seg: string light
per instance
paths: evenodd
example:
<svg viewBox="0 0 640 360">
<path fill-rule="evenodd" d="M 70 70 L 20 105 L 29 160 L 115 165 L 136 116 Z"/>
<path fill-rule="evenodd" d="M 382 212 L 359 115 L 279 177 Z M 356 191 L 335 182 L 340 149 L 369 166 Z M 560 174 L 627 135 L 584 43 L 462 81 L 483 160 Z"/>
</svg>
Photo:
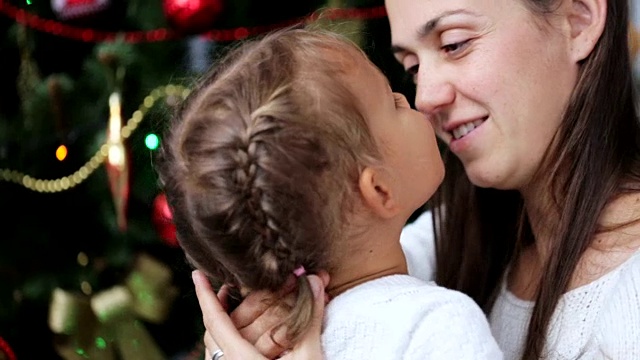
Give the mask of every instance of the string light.
<svg viewBox="0 0 640 360">
<path fill-rule="evenodd" d="M 82 252 L 79 252 L 77 256 L 77 260 L 78 264 L 84 267 L 88 265 L 89 259 L 86 253 Z"/>
<path fill-rule="evenodd" d="M 100 349 L 106 349 L 107 347 L 107 341 L 102 337 L 96 337 L 95 342 L 97 348 Z"/>
<path fill-rule="evenodd" d="M 159 139 L 157 135 L 152 133 L 149 133 L 145 138 L 145 144 L 147 148 L 151 150 L 155 150 L 158 148 L 159 144 Z"/>
<path fill-rule="evenodd" d="M 109 143 L 107 142 L 101 146 L 93 156 L 79 169 L 72 174 L 61 178 L 49 180 L 35 178 L 18 171 L 10 169 L 4 169 L 0 168 L 0 181 L 12 182 L 34 191 L 52 193 L 64 191 L 72 188 L 78 185 L 88 178 L 107 158 L 109 150 Z M 160 98 L 177 96 L 184 98 L 189 94 L 190 89 L 179 85 L 171 85 L 161 86 L 153 90 L 149 95 L 145 97 L 144 101 L 128 120 L 125 126 L 121 128 L 120 132 L 123 139 L 127 139 L 138 126 L 146 114 Z"/>
<path fill-rule="evenodd" d="M 67 147 L 64 145 L 60 145 L 56 150 L 56 154 L 55 152 L 56 158 L 60 161 L 62 161 L 67 157 L 68 151 Z"/>
</svg>

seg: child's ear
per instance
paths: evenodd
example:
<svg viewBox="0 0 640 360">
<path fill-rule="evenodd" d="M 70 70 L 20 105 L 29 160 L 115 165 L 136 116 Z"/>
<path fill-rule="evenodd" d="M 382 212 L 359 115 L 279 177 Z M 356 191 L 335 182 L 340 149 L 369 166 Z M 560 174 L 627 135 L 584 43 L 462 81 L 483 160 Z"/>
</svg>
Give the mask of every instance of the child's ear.
<svg viewBox="0 0 640 360">
<path fill-rule="evenodd" d="M 365 205 L 367 207 L 377 215 L 386 219 L 396 216 L 400 211 L 400 205 L 392 189 L 391 182 L 384 170 L 370 167 L 367 167 L 361 172 L 359 180 L 359 189 Z"/>
</svg>

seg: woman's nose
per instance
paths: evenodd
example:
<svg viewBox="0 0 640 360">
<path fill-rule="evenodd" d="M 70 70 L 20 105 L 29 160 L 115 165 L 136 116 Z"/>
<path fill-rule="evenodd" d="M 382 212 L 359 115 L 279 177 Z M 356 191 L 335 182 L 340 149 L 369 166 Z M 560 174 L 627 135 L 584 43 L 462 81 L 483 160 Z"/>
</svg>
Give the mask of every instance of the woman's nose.
<svg viewBox="0 0 640 360">
<path fill-rule="evenodd" d="M 445 74 L 434 71 L 430 71 L 427 75 L 426 71 L 422 72 L 419 71 L 416 81 L 416 94 L 415 103 L 416 109 L 429 116 L 437 115 L 447 109 L 455 100 L 456 95 L 455 88 L 451 82 L 445 78 Z"/>
</svg>

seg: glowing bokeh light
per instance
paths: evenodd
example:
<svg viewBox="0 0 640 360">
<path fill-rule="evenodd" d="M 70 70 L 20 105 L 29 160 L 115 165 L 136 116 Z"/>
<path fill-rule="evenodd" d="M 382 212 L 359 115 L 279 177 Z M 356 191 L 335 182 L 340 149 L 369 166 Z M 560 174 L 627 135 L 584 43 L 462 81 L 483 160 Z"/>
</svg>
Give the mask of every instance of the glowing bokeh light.
<svg viewBox="0 0 640 360">
<path fill-rule="evenodd" d="M 145 138 L 145 145 L 151 150 L 156 150 L 158 147 L 160 142 L 158 137 L 156 134 L 150 133 Z"/>
<path fill-rule="evenodd" d="M 67 157 L 68 151 L 65 145 L 61 145 L 57 148 L 56 153 L 56 158 L 60 161 L 62 161 Z"/>
</svg>

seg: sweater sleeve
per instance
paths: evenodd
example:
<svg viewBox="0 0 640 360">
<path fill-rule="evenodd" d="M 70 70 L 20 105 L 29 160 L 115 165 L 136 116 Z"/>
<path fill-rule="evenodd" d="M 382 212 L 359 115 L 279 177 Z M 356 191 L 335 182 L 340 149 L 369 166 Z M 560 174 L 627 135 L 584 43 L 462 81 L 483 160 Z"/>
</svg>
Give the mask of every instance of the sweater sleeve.
<svg viewBox="0 0 640 360">
<path fill-rule="evenodd" d="M 491 333 L 488 322 L 484 314 L 472 299 L 463 294 L 457 294 L 449 299 L 446 303 L 427 313 L 419 320 L 409 343 L 407 350 L 402 358 L 406 360 L 421 359 L 444 360 L 454 359 L 461 360 L 503 360 L 503 355 Z"/>
<path fill-rule="evenodd" d="M 427 282 L 435 280 L 436 255 L 435 252 L 435 238 L 433 228 L 431 212 L 427 211 L 422 214 L 413 222 L 405 226 L 401 234 L 400 241 L 406 258 L 409 274 L 422 280 Z"/>
</svg>

